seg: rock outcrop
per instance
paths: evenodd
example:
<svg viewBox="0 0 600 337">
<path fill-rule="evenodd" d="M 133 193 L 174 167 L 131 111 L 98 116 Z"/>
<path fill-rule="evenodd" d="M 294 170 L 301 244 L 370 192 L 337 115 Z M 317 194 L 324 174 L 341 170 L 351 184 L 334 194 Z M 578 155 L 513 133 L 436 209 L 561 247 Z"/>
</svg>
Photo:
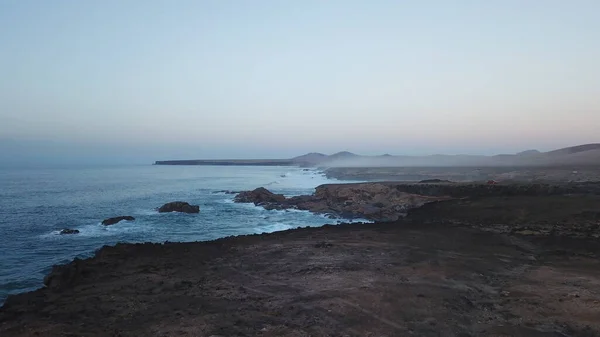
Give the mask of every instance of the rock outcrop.
<svg viewBox="0 0 600 337">
<path fill-rule="evenodd" d="M 127 221 L 134 221 L 135 219 L 134 217 L 130 216 L 117 216 L 119 217 L 114 217 L 106 219 L 102 221 L 102 225 L 109 226 L 109 225 L 113 225 L 119 222 L 124 220 Z"/>
<path fill-rule="evenodd" d="M 201 208 L 197 205 L 190 205 L 189 203 L 180 201 L 176 201 L 174 202 L 170 202 L 165 204 L 158 209 L 158 212 L 162 213 L 171 212 L 195 213 L 199 213 L 200 209 Z"/>
<path fill-rule="evenodd" d="M 345 218 L 363 218 L 376 221 L 394 221 L 405 215 L 408 210 L 425 204 L 429 202 L 450 199 L 445 196 L 426 196 L 402 192 L 389 185 L 377 183 L 366 183 L 362 184 L 352 184 L 322 185 L 318 187 L 313 195 L 306 195 L 287 198 L 280 194 L 275 194 L 262 187 L 251 191 L 242 192 L 235 198 L 235 202 L 250 202 L 268 209 L 297 209 L 333 215 Z"/>
<path fill-rule="evenodd" d="M 439 179 L 435 178 L 437 179 L 427 179 L 419 181 L 419 183 L 452 183 L 452 181 L 448 180 Z"/>
<path fill-rule="evenodd" d="M 535 196 L 549 196 L 569 194 L 600 194 L 600 183 L 553 184 L 531 183 L 499 184 L 465 183 L 456 183 L 440 180 L 430 180 L 417 183 L 387 182 L 354 183 L 342 184 L 329 184 L 318 186 L 314 194 L 298 196 L 287 198 L 281 194 L 275 194 L 262 187 L 251 191 L 242 192 L 235 197 L 235 202 L 242 202 L 253 203 L 266 209 L 294 209 L 305 210 L 345 218 L 362 218 L 375 221 L 394 221 L 405 216 L 408 210 L 420 207 L 430 202 L 454 199 L 492 197 Z"/>
<path fill-rule="evenodd" d="M 83 272 L 83 264 L 81 259 L 75 258 L 71 263 L 64 265 L 54 265 L 51 272 L 45 276 L 43 282 L 46 287 L 54 289 L 64 289 L 69 287 L 81 279 Z"/>
<path fill-rule="evenodd" d="M 56 266 L 44 280 L 46 287 L 30 292 L 8 296 L 0 310 L 0 336 L 148 336 L 152 335 L 237 336 L 346 336 L 434 336 L 445 330 L 445 335 L 468 336 L 600 336 L 599 304 L 600 284 L 598 265 L 600 254 L 600 194 L 563 195 L 476 196 L 431 203 L 412 210 L 400 222 L 310 227 L 272 233 L 228 237 L 206 242 L 117 244 L 102 247 L 91 257 Z M 396 194 L 382 187 L 353 184 L 346 187 L 356 190 L 357 202 L 367 201 L 373 192 Z M 318 191 L 319 197 L 332 201 L 351 192 L 331 185 Z M 299 197 L 295 200 L 322 202 L 314 195 Z M 385 186 L 393 191 L 396 182 Z"/>
<path fill-rule="evenodd" d="M 240 193 L 239 191 L 225 190 L 219 190 L 221 191 L 211 192 L 214 194 L 221 194 L 219 193 L 228 194 L 236 194 Z"/>
<path fill-rule="evenodd" d="M 61 235 L 75 234 L 79 234 L 80 232 L 79 230 L 73 229 L 64 229 L 59 232 L 60 236 Z"/>
<path fill-rule="evenodd" d="M 285 196 L 281 194 L 276 194 L 270 191 L 263 187 L 261 187 L 251 191 L 244 191 L 239 193 L 234 199 L 235 202 L 242 203 L 253 203 L 256 205 L 267 205 L 273 203 L 281 203 L 286 200 Z"/>
</svg>

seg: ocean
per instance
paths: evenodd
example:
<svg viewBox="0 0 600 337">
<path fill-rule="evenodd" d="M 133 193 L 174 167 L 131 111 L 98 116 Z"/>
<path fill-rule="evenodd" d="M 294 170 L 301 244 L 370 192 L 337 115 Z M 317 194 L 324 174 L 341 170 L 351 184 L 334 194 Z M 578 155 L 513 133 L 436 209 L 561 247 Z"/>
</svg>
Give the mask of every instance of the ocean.
<svg viewBox="0 0 600 337">
<path fill-rule="evenodd" d="M 76 257 L 87 258 L 104 245 L 111 245 L 121 242 L 184 242 L 209 240 L 234 235 L 270 232 L 300 227 L 339 223 L 344 220 L 334 220 L 304 211 L 268 211 L 250 204 L 237 204 L 233 202 L 234 195 L 223 191 L 250 190 L 261 186 L 288 196 L 312 193 L 317 185 L 334 182 L 316 170 L 290 167 L 223 166 L 147 166 L 77 168 L 31 169 L 0 169 L 0 305 L 11 294 L 33 290 L 43 286 L 43 278 L 51 269 L 52 265 L 66 263 Z M 186 201 L 200 206 L 200 214 L 158 213 L 156 208 L 169 201 Z M 104 218 L 131 214 L 137 220 L 108 226 L 100 225 Z M 58 235 L 63 228 L 77 229 L 81 233 L 73 235 Z"/>
</svg>

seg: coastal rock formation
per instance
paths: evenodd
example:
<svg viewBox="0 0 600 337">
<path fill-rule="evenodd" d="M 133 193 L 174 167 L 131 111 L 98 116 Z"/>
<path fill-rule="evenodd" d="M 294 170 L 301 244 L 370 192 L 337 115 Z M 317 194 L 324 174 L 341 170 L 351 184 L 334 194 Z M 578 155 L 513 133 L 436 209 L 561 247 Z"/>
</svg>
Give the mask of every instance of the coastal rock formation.
<svg viewBox="0 0 600 337">
<path fill-rule="evenodd" d="M 200 209 L 201 208 L 197 205 L 190 205 L 189 203 L 180 201 L 176 201 L 174 202 L 170 202 L 165 204 L 158 209 L 158 212 L 162 213 L 171 212 L 195 213 L 199 213 Z"/>
<path fill-rule="evenodd" d="M 380 183 L 366 183 L 362 184 L 342 184 L 322 185 L 318 187 L 313 195 L 306 195 L 287 198 L 280 194 L 275 194 L 262 187 L 251 191 L 242 192 L 235 198 L 236 202 L 250 202 L 268 209 L 295 209 L 306 210 L 318 213 L 331 214 L 346 218 L 364 218 L 376 221 L 394 221 L 406 214 L 409 209 L 421 206 L 429 202 L 450 199 L 445 196 L 425 196 L 398 191 L 394 186 Z"/>
<path fill-rule="evenodd" d="M 205 242 L 122 244 L 100 248 L 92 257 L 53 267 L 45 282 L 46 287 L 30 292 L 9 296 L 0 310 L 0 337 L 55 336 L 367 336 L 600 336 L 599 303 L 600 285 L 599 258 L 598 195 L 480 197 L 432 203 L 411 211 L 400 222 L 338 225 L 297 229 L 267 234 L 230 237 Z M 564 223 L 570 232 L 554 230 L 556 222 Z M 497 224 L 507 226 L 508 231 L 500 231 Z M 582 220 L 588 219 L 589 226 L 581 227 Z M 549 225 L 553 231 L 545 235 Z"/>
<path fill-rule="evenodd" d="M 437 178 L 435 179 L 427 179 L 419 181 L 419 183 L 452 183 L 450 180 L 437 179 Z"/>
<path fill-rule="evenodd" d="M 240 193 L 239 191 L 225 190 L 219 190 L 221 191 L 211 192 L 214 194 L 221 194 L 219 193 L 228 194 L 236 194 Z"/>
<path fill-rule="evenodd" d="M 329 184 L 318 186 L 313 195 L 304 195 L 287 198 L 280 194 L 273 193 L 262 187 L 254 190 L 239 193 L 235 198 L 236 202 L 251 203 L 269 210 L 296 209 L 332 215 L 345 218 L 362 218 L 375 221 L 394 221 L 404 216 L 408 210 L 420 207 L 430 202 L 454 199 L 492 197 L 536 196 L 550 196 L 568 194 L 600 194 L 600 183 L 550 184 L 535 183 L 509 184 L 457 183 L 441 181 L 429 182 L 425 181 L 420 183 L 380 182 L 341 184 Z"/>
<path fill-rule="evenodd" d="M 67 288 L 71 286 L 75 283 L 82 278 L 83 274 L 85 274 L 83 266 L 82 260 L 76 257 L 72 262 L 66 265 L 54 265 L 50 273 L 44 277 L 43 283 L 47 287 L 53 289 L 63 289 Z"/>
<path fill-rule="evenodd" d="M 75 234 L 79 234 L 80 232 L 79 230 L 71 229 L 64 229 L 62 230 L 58 233 L 62 235 Z"/>
<path fill-rule="evenodd" d="M 272 203 L 281 203 L 286 200 L 285 196 L 281 194 L 276 194 L 270 191 L 263 187 L 261 187 L 251 191 L 245 191 L 241 192 L 234 198 L 235 202 L 242 203 L 253 203 L 256 205 L 264 205 Z"/>
<path fill-rule="evenodd" d="M 46 287 L 30 292 L 9 296 L 0 310 L 0 336 L 248 336 L 439 336 L 441 331 L 448 336 L 599 336 L 600 252 L 600 195 L 595 193 L 531 194 L 538 190 L 507 185 L 488 186 L 490 195 L 485 195 L 478 186 L 455 184 L 459 195 L 470 190 L 475 194 L 411 209 L 400 221 L 387 223 L 324 225 L 265 234 L 230 237 L 205 242 L 124 244 L 103 247 L 90 257 L 55 266 L 44 280 Z M 314 195 L 287 199 L 283 202 L 332 208 L 335 203 L 363 203 L 365 210 L 386 198 L 404 201 L 403 190 L 422 184 L 377 183 L 370 184 L 327 185 L 318 188 Z M 431 184 L 421 190 L 433 194 L 449 191 Z"/>
<path fill-rule="evenodd" d="M 367 183 L 365 184 L 350 184 L 324 185 L 317 187 L 314 196 L 317 200 L 324 202 L 331 211 L 342 216 L 361 217 L 371 220 L 378 221 L 394 221 L 405 215 L 408 210 L 418 207 L 430 202 L 451 199 L 446 195 L 429 196 L 421 195 L 397 190 L 393 185 L 382 184 L 378 183 Z M 300 202 L 299 208 L 304 209 L 313 208 L 314 205 L 310 202 Z"/>
<path fill-rule="evenodd" d="M 106 219 L 102 221 L 102 225 L 103 225 L 107 226 L 112 225 L 124 220 L 127 221 L 134 221 L 135 219 L 134 217 L 130 216 L 117 216 L 119 217 L 114 217 Z"/>
</svg>

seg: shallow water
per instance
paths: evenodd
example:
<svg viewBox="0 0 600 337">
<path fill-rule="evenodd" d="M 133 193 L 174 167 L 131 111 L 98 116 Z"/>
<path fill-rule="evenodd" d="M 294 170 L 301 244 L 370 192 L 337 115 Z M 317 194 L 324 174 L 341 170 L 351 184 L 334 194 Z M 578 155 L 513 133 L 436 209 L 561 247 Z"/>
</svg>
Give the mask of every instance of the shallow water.
<svg viewBox="0 0 600 337">
<path fill-rule="evenodd" d="M 277 193 L 283 193 L 289 196 L 312 193 L 317 185 L 334 182 L 317 171 L 290 167 L 193 166 L 132 166 L 130 167 L 50 169 L 0 169 L 0 303 L 10 294 L 36 289 L 42 286 L 42 280 L 54 264 L 67 262 L 76 257 L 87 257 L 100 247 L 121 242 L 197 241 L 214 239 L 225 236 L 278 231 L 303 226 L 317 226 L 338 221 L 302 211 L 268 211 L 250 204 L 233 204 L 233 194 L 226 194 L 223 190 L 239 191 L 264 186 Z M 166 202 L 180 200 L 200 205 L 201 214 L 158 213 L 155 209 Z M 122 215 L 133 215 L 137 220 L 130 222 L 124 221 L 112 226 L 104 226 L 100 224 L 103 219 Z M 58 235 L 62 228 L 79 229 L 80 235 Z"/>
</svg>

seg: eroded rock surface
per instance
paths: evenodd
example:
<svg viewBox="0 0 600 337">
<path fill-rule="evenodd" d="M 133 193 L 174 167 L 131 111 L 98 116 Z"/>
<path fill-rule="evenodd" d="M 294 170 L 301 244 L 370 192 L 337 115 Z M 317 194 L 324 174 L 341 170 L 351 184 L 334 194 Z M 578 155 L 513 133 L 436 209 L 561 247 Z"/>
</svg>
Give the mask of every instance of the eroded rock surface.
<svg viewBox="0 0 600 337">
<path fill-rule="evenodd" d="M 487 232 L 461 226 L 402 222 L 398 223 L 327 226 L 286 231 L 270 234 L 227 238 L 209 242 L 153 244 L 120 244 L 100 249 L 94 257 L 55 267 L 46 280 L 47 287 L 33 292 L 10 296 L 0 311 L 0 337 L 50 336 L 368 336 L 483 336 L 598 336 L 600 332 L 600 251 L 596 240 L 548 238 Z M 521 218 L 515 211 L 513 221 L 529 223 L 536 218 Z M 481 212 L 494 206 L 492 202 L 481 207 Z M 440 217 L 452 210 L 440 210 L 436 212 Z"/>
<path fill-rule="evenodd" d="M 262 205 L 272 203 L 281 203 L 286 200 L 285 196 L 281 194 L 276 194 L 270 191 L 263 187 L 261 187 L 251 191 L 244 191 L 239 193 L 235 198 L 235 202 L 246 203 L 253 203 L 257 205 Z"/>
<path fill-rule="evenodd" d="M 250 202 L 268 209 L 295 209 L 306 210 L 314 212 L 331 214 L 346 218 L 363 218 L 376 221 L 394 221 L 406 214 L 408 210 L 430 202 L 450 199 L 446 196 L 427 196 L 403 192 L 396 189 L 393 185 L 376 183 L 367 183 L 363 184 L 340 184 L 322 185 L 318 187 L 313 195 L 306 195 L 287 198 L 280 194 L 275 194 L 262 187 L 251 191 L 242 192 L 235 198 L 235 202 Z"/>
<path fill-rule="evenodd" d="M 158 209 L 158 212 L 162 213 L 171 212 L 195 213 L 199 213 L 200 209 L 201 208 L 197 205 L 190 205 L 189 203 L 180 201 L 176 201 L 174 202 L 170 202 L 165 204 Z"/>
<path fill-rule="evenodd" d="M 480 198 L 497 197 L 503 198 L 512 197 L 524 197 L 574 195 L 600 195 L 600 183 L 573 183 L 554 184 L 534 183 L 491 184 L 477 183 L 455 183 L 443 181 L 431 180 L 417 183 L 393 182 L 378 182 L 335 184 L 326 184 L 317 187 L 314 194 L 298 196 L 287 198 L 280 194 L 275 194 L 262 187 L 251 191 L 242 192 L 235 198 L 235 202 L 250 202 L 268 209 L 297 209 L 334 215 L 345 218 L 362 218 L 377 221 L 394 221 L 404 216 L 408 210 L 418 208 L 431 202 L 442 201 L 453 199 L 468 199 L 472 200 Z"/>
<path fill-rule="evenodd" d="M 600 336 L 600 222 L 600 194 L 482 196 L 470 197 L 430 203 L 409 211 L 406 217 L 391 223 L 347 224 L 283 231 L 270 234 L 230 237 L 208 242 L 124 244 L 99 249 L 93 257 L 54 267 L 43 283 L 47 286 L 32 292 L 9 296 L 0 311 L 0 336 L 290 336 L 485 336 Z M 296 197 L 295 201 L 330 207 L 322 201 L 379 202 L 379 195 L 396 195 L 392 184 L 354 191 L 333 187 L 321 188 L 312 196 Z"/>
<path fill-rule="evenodd" d="M 62 229 L 59 234 L 64 235 L 75 234 L 79 234 L 80 232 L 79 230 L 73 229 Z"/>
<path fill-rule="evenodd" d="M 102 225 L 109 226 L 109 225 L 113 225 L 121 221 L 134 221 L 135 219 L 134 217 L 130 216 L 117 216 L 119 217 L 114 217 L 106 219 L 102 221 Z"/>
</svg>

